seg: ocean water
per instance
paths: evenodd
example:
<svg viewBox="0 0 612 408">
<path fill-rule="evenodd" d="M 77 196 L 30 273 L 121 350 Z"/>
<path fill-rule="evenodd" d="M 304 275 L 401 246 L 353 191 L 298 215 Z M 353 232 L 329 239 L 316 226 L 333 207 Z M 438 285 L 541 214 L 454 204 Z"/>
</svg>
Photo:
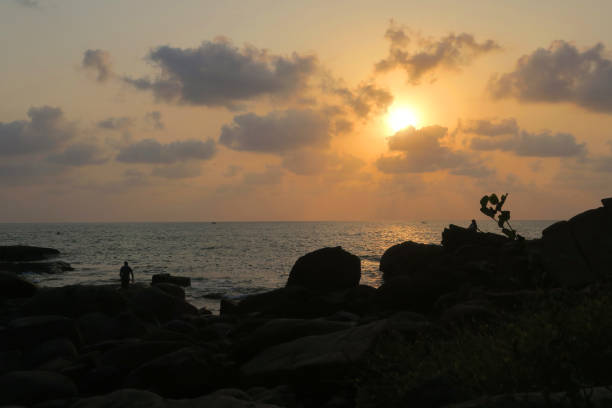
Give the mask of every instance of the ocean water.
<svg viewBox="0 0 612 408">
<path fill-rule="evenodd" d="M 43 286 L 60 286 L 77 283 L 92 284 L 118 283 L 120 267 L 126 259 L 134 271 L 136 281 L 150 283 L 152 274 L 165 273 L 190 277 L 193 285 L 186 290 L 187 300 L 198 307 L 204 306 L 215 312 L 219 310 L 219 300 L 221 296 L 233 297 L 260 292 L 284 286 L 292 266 L 300 256 L 325 246 L 341 246 L 362 259 L 362 283 L 377 287 L 381 282 L 381 275 L 378 269 L 380 258 L 388 247 L 409 240 L 424 243 L 440 243 L 442 230 L 450 223 L 467 226 L 469 221 L 450 221 L 390 222 L 230 222 L 208 223 L 60 223 L 0 224 L 0 245 L 30 245 L 51 247 L 62 251 L 59 259 L 70 263 L 76 270 L 55 275 L 26 273 L 24 277 Z M 555 221 L 513 221 L 513 227 L 528 239 L 541 237 L 541 231 Z M 491 221 L 481 221 L 478 226 L 484 231 L 499 232 L 496 224 Z"/>
</svg>

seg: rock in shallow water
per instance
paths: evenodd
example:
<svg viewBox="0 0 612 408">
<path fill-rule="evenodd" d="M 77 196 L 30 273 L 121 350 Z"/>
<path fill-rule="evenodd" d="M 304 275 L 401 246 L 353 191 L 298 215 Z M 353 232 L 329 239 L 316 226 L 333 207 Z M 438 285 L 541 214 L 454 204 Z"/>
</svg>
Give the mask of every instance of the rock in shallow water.
<svg viewBox="0 0 612 408">
<path fill-rule="evenodd" d="M 35 294 L 38 288 L 33 284 L 10 272 L 0 271 L 0 297 L 11 298 L 16 298 L 29 297 Z"/>
<path fill-rule="evenodd" d="M 0 246 L 0 262 L 22 262 L 43 260 L 58 256 L 61 253 L 57 249 L 41 247 L 17 245 L 11 246 Z"/>
</svg>

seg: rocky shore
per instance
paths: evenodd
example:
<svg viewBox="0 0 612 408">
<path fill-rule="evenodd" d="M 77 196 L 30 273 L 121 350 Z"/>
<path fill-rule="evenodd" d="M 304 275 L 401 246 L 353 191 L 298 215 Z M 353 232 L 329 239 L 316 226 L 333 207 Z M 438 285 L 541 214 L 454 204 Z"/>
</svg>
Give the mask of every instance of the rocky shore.
<svg viewBox="0 0 612 408">
<path fill-rule="evenodd" d="M 319 249 L 296 260 L 285 287 L 237 300 L 222 299 L 220 316 L 186 303 L 183 280 L 161 279 L 150 285 L 138 284 L 130 287 L 77 285 L 54 288 L 37 287 L 18 276 L 25 263 L 45 261 L 58 254 L 49 248 L 0 247 L 0 405 L 47 407 L 177 407 L 272 408 L 413 406 L 417 407 L 610 406 L 612 377 L 606 369 L 612 361 L 612 328 L 612 302 L 608 302 L 612 269 L 612 199 L 603 199 L 602 206 L 548 227 L 540 240 L 517 241 L 495 234 L 475 232 L 452 225 L 442 232 L 442 246 L 404 242 L 389 248 L 381 258 L 380 267 L 385 282 L 378 289 L 360 284 L 360 259 L 339 247 Z M 542 381 L 531 370 L 530 359 L 545 374 Z M 501 366 L 491 366 L 498 358 Z"/>
</svg>

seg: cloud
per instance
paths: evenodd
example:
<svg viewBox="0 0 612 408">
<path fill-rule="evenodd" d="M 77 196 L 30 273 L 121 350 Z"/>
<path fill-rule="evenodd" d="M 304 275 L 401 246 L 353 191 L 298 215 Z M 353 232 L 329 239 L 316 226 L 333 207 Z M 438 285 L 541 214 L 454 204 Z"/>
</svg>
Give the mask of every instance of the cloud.
<svg viewBox="0 0 612 408">
<path fill-rule="evenodd" d="M 371 113 L 378 113 L 385 112 L 392 103 L 394 98 L 388 90 L 379 88 L 374 83 L 362 83 L 354 90 L 344 87 L 335 88 L 333 92 L 342 97 L 344 101 L 355 113 L 359 117 L 364 118 L 368 117 Z"/>
<path fill-rule="evenodd" d="M 41 184 L 53 177 L 57 176 L 61 172 L 62 168 L 51 163 L 37 162 L 26 162 L 24 163 L 0 163 L 0 182 L 2 186 L 21 186 L 26 185 Z"/>
<path fill-rule="evenodd" d="M 263 96 L 286 97 L 297 93 L 307 86 L 308 79 L 316 72 L 318 64 L 316 56 L 304 56 L 294 53 L 290 56 L 274 55 L 251 46 L 239 49 L 225 39 L 217 39 L 213 41 L 204 41 L 200 47 L 183 49 L 166 46 L 157 47 L 149 53 L 148 58 L 160 71 L 155 79 L 124 77 L 124 81 L 140 90 L 151 90 L 157 99 L 166 102 L 175 102 L 193 105 L 234 107 L 239 103 Z"/>
<path fill-rule="evenodd" d="M 108 158 L 103 155 L 99 147 L 94 144 L 88 143 L 77 143 L 67 147 L 64 151 L 54 154 L 47 157 L 47 161 L 66 166 L 80 166 L 102 164 L 108 161 Z"/>
<path fill-rule="evenodd" d="M 157 111 L 152 111 L 145 114 L 145 120 L 149 126 L 156 130 L 162 130 L 166 127 L 162 121 L 162 117 L 161 112 Z"/>
<path fill-rule="evenodd" d="M 557 103 L 564 102 L 569 102 L 591 111 L 612 113 L 612 60 L 607 58 L 605 47 L 600 43 L 581 51 L 576 46 L 564 41 L 555 41 L 547 49 L 539 48 L 529 55 L 524 55 L 517 61 L 514 71 L 501 75 L 496 75 L 491 78 L 488 85 L 488 90 L 494 98 L 515 98 L 520 101 Z"/>
<path fill-rule="evenodd" d="M 192 163 L 177 163 L 166 166 L 154 168 L 151 174 L 154 176 L 159 177 L 170 179 L 178 179 L 193 178 L 198 176 L 202 173 L 200 167 Z"/>
<path fill-rule="evenodd" d="M 270 185 L 278 184 L 281 182 L 284 175 L 284 170 L 277 166 L 269 166 L 262 172 L 252 172 L 244 174 L 242 183 L 247 186 Z"/>
<path fill-rule="evenodd" d="M 491 137 L 503 135 L 510 135 L 517 134 L 519 130 L 518 124 L 515 118 L 505 118 L 507 119 L 491 120 L 486 119 L 484 120 L 469 120 L 464 123 L 460 121 L 459 130 L 464 132 L 479 135 L 489 136 Z"/>
<path fill-rule="evenodd" d="M 376 63 L 375 68 L 377 72 L 384 72 L 398 68 L 402 69 L 407 73 L 409 82 L 416 85 L 428 74 L 432 74 L 440 68 L 455 70 L 467 65 L 478 56 L 501 49 L 495 41 L 489 39 L 481 43 L 477 42 L 471 34 L 463 33 L 457 35 L 451 34 L 437 40 L 422 37 L 406 28 L 397 25 L 393 23 L 384 36 L 391 41 L 388 57 Z M 412 50 L 407 49 L 412 44 Z"/>
<path fill-rule="evenodd" d="M 400 131 L 388 138 L 389 150 L 394 151 L 400 151 L 401 155 L 380 157 L 376 162 L 377 168 L 384 173 L 394 174 L 403 173 L 422 173 L 443 170 L 450 170 L 451 174 L 471 176 L 475 177 L 488 175 L 492 172 L 474 158 L 465 152 L 455 151 L 441 144 L 442 140 L 447 134 L 447 128 L 433 125 L 416 130 L 413 126 Z"/>
<path fill-rule="evenodd" d="M 326 147 L 329 143 L 331 137 L 330 132 L 330 123 L 326 115 L 312 110 L 288 110 L 284 111 L 277 111 L 261 116 L 251 113 L 235 116 L 231 125 L 223 125 L 219 142 L 232 150 L 260 152 L 277 153 L 298 149 L 304 147 Z"/>
<path fill-rule="evenodd" d="M 128 117 L 110 117 L 99 122 L 95 125 L 99 128 L 107 130 L 124 130 L 130 127 L 133 123 L 133 119 Z"/>
<path fill-rule="evenodd" d="M 170 164 L 182 161 L 193 160 L 207 160 L 212 158 L 216 152 L 216 143 L 211 139 L 204 142 L 199 140 L 178 141 L 167 144 L 162 144 L 153 139 L 146 139 L 128 146 L 122 149 L 117 156 L 117 161 L 128 163 L 141 163 Z"/>
<path fill-rule="evenodd" d="M 58 148 L 65 142 L 75 136 L 76 132 L 73 126 L 64 119 L 62 110 L 59 108 L 45 106 L 41 107 L 33 107 L 28 110 L 29 121 L 27 120 L 15 121 L 6 123 L 0 122 L 0 156 L 5 156 L 35 153 L 52 150 Z"/>
<path fill-rule="evenodd" d="M 477 135 L 466 140 L 466 144 L 473 150 L 482 151 L 492 151 L 496 150 L 510 152 L 519 156 L 532 157 L 569 157 L 584 156 L 586 152 L 586 143 L 577 143 L 575 136 L 569 133 L 544 131 L 537 133 L 521 130 L 515 118 L 505 118 L 493 120 L 487 119 L 460 121 L 454 133 Z"/>
<path fill-rule="evenodd" d="M 89 49 L 84 52 L 82 63 L 83 68 L 97 73 L 97 82 L 105 82 L 114 75 L 112 70 L 112 66 L 110 54 L 106 51 L 98 49 L 95 50 Z"/>
</svg>

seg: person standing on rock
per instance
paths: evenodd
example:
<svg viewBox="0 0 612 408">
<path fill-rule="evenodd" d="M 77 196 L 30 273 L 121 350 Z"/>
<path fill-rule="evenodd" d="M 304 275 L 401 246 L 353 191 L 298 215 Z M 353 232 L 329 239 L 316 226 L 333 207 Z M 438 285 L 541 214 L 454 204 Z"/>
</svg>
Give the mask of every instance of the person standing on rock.
<svg viewBox="0 0 612 408">
<path fill-rule="evenodd" d="M 122 288 L 126 288 L 129 286 L 130 278 L 131 277 L 132 284 L 134 281 L 134 277 L 133 272 L 131 267 L 129 266 L 127 261 L 125 261 L 123 266 L 121 267 L 120 272 L 121 284 Z"/>
</svg>

